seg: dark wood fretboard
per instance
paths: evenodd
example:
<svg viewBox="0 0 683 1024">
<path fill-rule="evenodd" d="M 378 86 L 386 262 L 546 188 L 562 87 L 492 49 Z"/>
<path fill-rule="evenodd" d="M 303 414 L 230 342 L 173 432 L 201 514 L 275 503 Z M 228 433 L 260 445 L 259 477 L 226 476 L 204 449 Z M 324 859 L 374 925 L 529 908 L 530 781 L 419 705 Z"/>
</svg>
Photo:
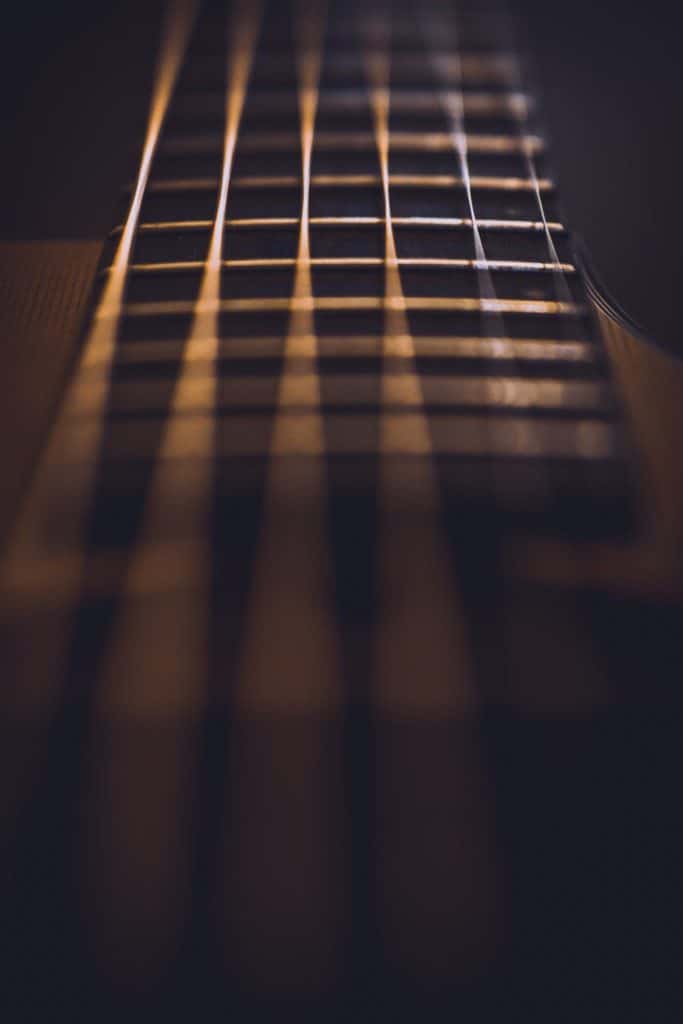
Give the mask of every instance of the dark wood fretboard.
<svg viewBox="0 0 683 1024">
<path fill-rule="evenodd" d="M 413 454 L 417 443 L 444 465 L 444 484 L 455 494 L 547 516 L 549 496 L 610 498 L 623 489 L 622 445 L 613 395 L 559 209 L 532 98 L 525 92 L 506 23 L 498 11 L 379 9 L 373 21 L 345 4 L 305 15 L 269 9 L 259 27 L 255 7 L 236 17 L 241 60 L 225 62 L 225 16 L 199 19 L 164 123 L 136 227 L 112 376 L 110 457 L 155 454 L 158 440 L 147 418 L 165 419 L 199 313 L 210 247 L 220 254 L 220 280 L 214 297 L 217 346 L 205 369 L 213 377 L 212 410 L 220 414 L 214 449 L 224 457 L 266 456 L 289 435 L 297 453 L 373 459 L 382 452 Z M 311 378 L 303 409 L 288 398 L 284 382 L 300 373 Z M 309 337 L 305 368 L 289 358 L 292 337 Z M 319 435 L 302 446 L 302 422 L 319 416 Z M 224 167 L 226 123 L 232 117 L 229 170 Z M 420 417 L 425 440 L 400 424 Z M 214 245 L 222 184 L 225 222 Z M 548 460 L 563 466 L 549 488 Z M 400 376 L 410 380 L 402 398 L 392 386 Z M 581 525 L 600 522 L 594 506 Z M 576 506 L 564 523 L 578 522 Z"/>
</svg>

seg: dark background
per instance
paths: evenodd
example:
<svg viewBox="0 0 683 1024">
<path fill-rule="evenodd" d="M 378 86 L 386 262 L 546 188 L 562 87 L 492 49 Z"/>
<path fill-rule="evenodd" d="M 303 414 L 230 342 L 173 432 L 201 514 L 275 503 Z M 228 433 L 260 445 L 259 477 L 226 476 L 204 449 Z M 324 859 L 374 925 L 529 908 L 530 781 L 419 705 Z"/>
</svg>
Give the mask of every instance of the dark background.
<svg viewBox="0 0 683 1024">
<path fill-rule="evenodd" d="M 680 53 L 680 8 L 657 0 L 651 3 L 614 2 L 592 3 L 587 0 L 563 3 L 522 0 L 517 5 L 525 20 L 550 138 L 554 168 L 569 225 L 585 243 L 590 260 L 607 291 L 650 335 L 683 353 L 683 339 L 677 307 L 683 226 L 683 210 L 680 200 L 683 149 L 680 132 L 683 86 Z"/>
</svg>

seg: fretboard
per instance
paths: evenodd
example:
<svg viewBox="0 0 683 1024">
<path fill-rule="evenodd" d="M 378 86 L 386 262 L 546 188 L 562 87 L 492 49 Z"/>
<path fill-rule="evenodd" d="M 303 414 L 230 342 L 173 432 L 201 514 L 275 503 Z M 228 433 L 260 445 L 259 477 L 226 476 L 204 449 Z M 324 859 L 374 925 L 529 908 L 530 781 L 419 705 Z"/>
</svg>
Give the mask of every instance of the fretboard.
<svg viewBox="0 0 683 1024">
<path fill-rule="evenodd" d="M 9 745 L 2 777 L 23 793 L 38 778 L 17 902 L 29 905 L 25 934 L 43 936 L 42 887 L 82 899 L 80 917 L 52 898 L 49 936 L 64 942 L 78 990 L 102 991 L 159 992 L 172 1008 L 177 992 L 236 1000 L 328 996 L 331 1006 L 401 1004 L 403 992 L 487 992 L 509 925 L 487 776 L 495 768 L 499 787 L 531 792 L 527 731 L 482 754 L 478 725 L 486 712 L 599 707 L 605 691 L 571 595 L 509 580 L 500 569 L 503 530 L 613 534 L 629 520 L 629 474 L 618 399 L 558 203 L 535 98 L 529 95 L 506 18 L 489 5 L 422 3 L 215 3 L 197 12 L 182 0 L 169 9 L 137 179 L 130 183 L 105 251 L 83 344 L 11 540 L 0 586 L 0 623 L 12 640 L 5 703 L 30 740 Z M 562 772 L 522 814 L 504 816 L 501 832 L 537 827 L 528 846 L 543 849 L 549 820 L 558 825 L 568 876 L 585 853 L 568 842 Z M 511 960 L 528 962 L 528 900 L 516 897 Z M 572 733 L 571 742 L 590 796 L 594 775 Z M 535 873 L 513 849 L 511 878 Z M 554 790 L 560 794 L 555 819 L 546 814 Z"/>
<path fill-rule="evenodd" d="M 425 451 L 448 466 L 445 481 L 454 495 L 492 497 L 504 505 L 548 505 L 548 460 L 563 462 L 562 488 L 596 499 L 620 489 L 622 444 L 613 395 L 561 214 L 536 110 L 513 50 L 512 29 L 497 9 L 381 6 L 369 14 L 359 6 L 332 3 L 327 9 L 247 5 L 232 14 L 204 11 L 195 24 L 160 131 L 135 225 L 113 357 L 105 457 L 114 461 L 156 457 L 160 434 L 150 425 L 171 416 L 172 396 L 189 364 L 199 321 L 217 341 L 204 363 L 209 405 L 219 419 L 214 444 L 220 456 L 249 459 L 283 452 L 362 458 Z M 112 258 L 124 231 L 124 219 L 111 236 Z"/>
<path fill-rule="evenodd" d="M 94 559 L 97 579 L 122 570 L 138 546 L 173 550 L 205 537 L 212 495 L 268 495 L 318 504 L 330 493 L 365 492 L 387 508 L 417 501 L 451 523 L 476 516 L 583 533 L 614 532 L 624 521 L 628 480 L 619 408 L 559 206 L 536 106 L 514 53 L 513 29 L 497 7 L 390 4 L 220 4 L 196 11 L 190 0 L 171 5 L 164 30 L 138 177 L 124 193 L 121 217 L 106 246 L 91 325 L 28 500 L 35 518 L 60 524 L 43 540 L 28 512 L 22 525 L 38 578 L 65 575 L 84 557 Z"/>
</svg>

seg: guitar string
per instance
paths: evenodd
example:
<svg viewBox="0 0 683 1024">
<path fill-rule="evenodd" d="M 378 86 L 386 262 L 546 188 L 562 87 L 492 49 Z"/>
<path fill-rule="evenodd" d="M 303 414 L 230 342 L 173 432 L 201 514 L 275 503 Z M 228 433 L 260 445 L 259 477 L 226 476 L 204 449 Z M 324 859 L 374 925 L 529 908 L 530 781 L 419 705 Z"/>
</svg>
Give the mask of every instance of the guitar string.
<svg viewBox="0 0 683 1024">
<path fill-rule="evenodd" d="M 428 45 L 428 57 L 439 82 L 439 98 L 449 121 L 451 142 L 456 153 L 472 227 L 476 266 L 480 275 L 479 284 L 482 300 L 491 303 L 490 313 L 495 313 L 494 306 L 496 295 L 475 211 L 472 186 L 472 178 L 469 165 L 468 140 L 466 131 L 464 98 L 459 46 L 455 25 L 450 20 L 446 23 L 434 19 L 421 8 L 420 14 L 423 31 Z M 449 38 L 454 71 L 455 89 L 451 81 L 448 88 L 443 87 L 441 70 L 433 55 L 437 44 L 442 43 L 446 33 Z"/>
<path fill-rule="evenodd" d="M 522 137 L 520 132 L 520 141 L 528 175 L 533 184 L 536 203 L 542 220 L 548 253 L 557 271 L 552 276 L 558 302 L 568 303 L 568 310 L 574 305 L 574 300 L 568 280 L 562 266 L 552 233 L 549 227 L 543 194 L 537 169 L 537 158 L 528 145 L 528 140 Z M 587 339 L 587 343 L 591 344 L 590 333 L 585 334 L 579 315 L 571 314 L 561 319 L 561 339 L 568 341 Z M 515 39 L 515 27 L 509 6 L 504 2 L 503 10 L 509 38 Z M 520 61 L 514 60 L 511 70 L 515 86 L 520 90 L 523 86 L 523 82 Z M 614 426 L 602 429 L 609 429 L 612 433 L 610 448 L 614 451 L 619 442 Z M 605 404 L 612 403 L 612 396 L 608 393 L 605 397 Z M 577 441 L 577 450 L 581 443 Z"/>
<path fill-rule="evenodd" d="M 477 280 L 482 307 L 480 317 L 484 335 L 493 350 L 499 353 L 503 350 L 506 340 L 506 327 L 502 314 L 505 303 L 498 300 L 491 270 L 482 238 L 475 207 L 472 176 L 470 171 L 462 70 L 457 22 L 458 6 L 453 4 L 447 21 L 436 17 L 432 8 L 420 10 L 421 28 L 427 45 L 428 57 L 437 82 L 440 102 L 448 121 L 453 145 L 457 158 L 472 227 Z M 455 87 L 452 82 L 443 83 L 443 71 L 435 57 L 445 38 L 449 42 Z M 499 469 L 494 460 L 490 460 L 487 469 L 490 489 L 497 500 L 504 492 Z M 511 385 L 509 389 L 514 390 L 522 376 L 520 365 L 513 352 Z M 488 383 L 491 397 L 495 394 L 496 381 Z M 539 430 L 533 423 L 530 429 L 537 435 Z"/>
<path fill-rule="evenodd" d="M 35 722 L 49 723 L 59 700 L 68 654 L 69 626 L 80 599 L 87 557 L 86 542 L 89 512 L 94 495 L 95 479 L 104 432 L 106 407 L 131 252 L 154 156 L 196 18 L 197 4 L 192 0 L 177 0 L 165 11 L 148 118 L 136 184 L 109 276 L 106 281 L 77 365 L 71 376 L 12 533 L 4 559 L 0 597 L 3 618 L 11 622 L 21 660 L 13 666 L 15 685 L 7 695 Z"/>
<path fill-rule="evenodd" d="M 559 260 L 542 199 L 541 181 L 535 171 L 535 157 L 527 145 L 526 116 L 526 102 L 517 60 L 513 58 L 510 64 L 510 71 L 518 75 L 513 81 L 514 93 L 524 105 L 525 117 L 514 117 L 513 122 L 526 164 L 530 183 L 542 220 L 543 230 L 551 257 L 553 287 L 557 290 L 555 303 L 547 303 L 548 311 L 573 316 L 576 305 L 572 300 L 564 268 Z M 457 100 L 463 94 L 460 88 L 456 94 L 455 105 L 447 101 L 445 105 L 450 114 L 455 114 L 454 130 L 462 169 L 462 176 L 469 181 L 468 200 L 474 221 L 474 203 L 471 185 L 472 180 L 465 165 L 467 161 L 467 137 L 464 128 L 464 111 Z M 546 447 L 544 436 L 548 431 L 548 424 L 534 421 L 529 424 L 529 431 L 535 435 L 535 442 L 528 437 L 525 444 L 541 456 L 537 464 L 544 467 L 544 472 L 537 476 L 537 492 L 547 494 L 550 482 L 547 458 L 542 455 Z M 475 250 L 482 269 L 480 280 L 483 286 L 482 299 L 496 297 L 490 263 L 487 259 L 477 225 L 475 229 Z M 455 29 L 455 24 L 427 20 L 425 25 L 433 53 L 434 42 Z M 498 311 L 491 316 L 483 315 L 496 330 L 498 336 L 504 339 L 505 335 L 502 313 L 507 305 L 506 300 L 497 300 Z M 562 314 L 557 325 L 567 341 L 574 341 L 566 316 Z M 584 431 L 576 430 L 575 451 L 584 453 Z M 524 370 L 518 359 L 512 358 L 516 379 L 521 380 L 524 376 Z M 566 399 L 570 397 L 571 389 L 563 382 L 559 386 Z M 442 86 L 441 95 L 447 99 L 449 95 Z M 441 73 L 438 64 L 435 70 L 441 79 Z M 453 17 L 457 16 L 457 8 L 453 9 Z M 499 486 L 494 476 L 494 488 Z M 536 388 L 540 391 L 540 380 Z M 453 48 L 457 54 L 457 44 Z M 460 67 L 456 61 L 456 71 Z"/>
<path fill-rule="evenodd" d="M 280 992 L 284 977 L 288 993 L 323 991 L 339 976 L 345 887 L 343 844 L 336 840 L 338 826 L 343 828 L 342 796 L 334 781 L 343 694 L 341 645 L 331 591 L 331 551 L 327 510 L 327 461 L 310 259 L 311 169 L 327 13 L 326 4 L 297 0 L 289 8 L 299 116 L 301 175 L 300 213 L 297 252 L 284 339 L 278 339 L 278 353 L 282 358 L 266 460 L 263 503 L 231 707 L 240 721 L 239 770 L 228 773 L 229 805 L 239 841 L 229 840 L 220 867 L 228 933 L 234 932 L 235 917 L 239 922 L 239 944 L 229 953 L 231 974 L 236 969 L 267 990 Z M 276 863 L 261 856 L 265 833 L 277 847 Z"/>
<path fill-rule="evenodd" d="M 528 177 L 532 184 L 536 205 L 540 215 L 550 262 L 555 268 L 552 278 L 558 304 L 564 305 L 568 312 L 567 316 L 562 317 L 558 325 L 559 329 L 557 343 L 581 341 L 584 333 L 574 297 L 549 224 L 544 198 L 537 167 L 537 156 L 528 145 L 528 133 L 523 131 L 521 123 L 517 121 L 516 125 L 518 137 Z M 516 37 L 515 25 L 509 5 L 503 0 L 501 7 L 501 26 L 500 31 L 508 41 L 514 42 Z M 524 86 L 521 65 L 516 55 L 509 66 L 513 86 L 519 94 L 523 94 Z M 585 434 L 587 420 L 582 427 L 577 424 L 575 449 L 571 454 L 578 455 L 582 454 L 582 429 Z M 607 432 L 609 428 L 603 427 L 606 433 L 607 449 L 613 449 L 614 441 L 609 439 Z M 552 490 L 549 470 L 546 474 L 546 486 Z M 568 394 L 571 386 L 570 382 L 564 382 L 563 389 Z M 511 50 L 516 54 L 517 50 L 511 46 Z M 590 417 L 590 409 L 586 414 Z"/>
<path fill-rule="evenodd" d="M 425 819 L 421 842 L 402 844 L 388 873 L 382 844 L 402 814 L 393 815 L 395 785 L 406 760 L 400 739 L 407 721 L 440 732 L 467 718 L 477 706 L 465 623 L 445 527 L 445 519 L 435 461 L 431 411 L 425 405 L 423 381 L 418 365 L 398 258 L 391 199 L 390 159 L 391 69 L 394 4 L 389 2 L 382 21 L 366 24 L 367 74 L 381 176 L 385 232 L 385 293 L 382 355 L 377 530 L 378 613 L 373 632 L 374 663 L 370 696 L 371 720 L 378 720 L 371 750 L 371 807 L 383 810 L 372 817 L 370 826 L 378 841 L 371 845 L 370 866 L 362 865 L 374 882 L 365 896 L 372 921 L 388 960 L 401 963 L 407 971 L 424 971 L 424 949 L 445 942 L 459 945 L 469 925 L 463 920 L 464 888 L 455 882 L 444 899 L 444 887 L 436 882 L 434 851 L 449 865 L 461 860 L 468 845 L 479 855 L 488 848 L 487 825 L 467 823 L 468 842 L 463 843 L 456 799 L 448 828 L 432 828 L 433 821 Z M 438 790 L 451 750 L 444 761 L 409 756 L 411 778 L 421 793 Z M 418 912 L 402 881 L 407 877 L 422 878 Z M 489 893 L 496 890 L 495 868 L 487 874 L 485 886 Z M 450 972 L 432 964 L 433 980 Z M 497 931 L 496 914 L 489 915 L 490 935 Z M 479 768 L 474 757 L 471 766 L 475 778 Z"/>
<path fill-rule="evenodd" d="M 86 812 L 85 854 L 89 870 L 100 886 L 99 899 L 87 908 L 94 919 L 90 927 L 94 952 L 107 961 L 124 923 L 134 955 L 130 964 L 116 965 L 128 984 L 140 964 L 165 970 L 178 951 L 197 896 L 192 886 L 194 814 L 202 790 L 201 725 L 210 697 L 212 545 L 211 515 L 216 458 L 218 345 L 221 278 L 226 213 L 235 154 L 262 17 L 261 3 L 237 0 L 225 14 L 226 71 L 222 168 L 211 234 L 200 287 L 152 469 L 140 527 L 129 554 L 116 617 L 104 651 L 95 694 L 92 734 L 95 738 L 114 723 L 113 740 L 97 753 L 107 783 Z M 137 781 L 134 800 L 129 787 L 139 755 L 134 742 L 118 750 L 116 723 L 132 721 L 156 738 L 160 722 L 172 743 L 158 743 L 144 756 L 148 771 Z"/>
<path fill-rule="evenodd" d="M 13 782 L 10 808 L 2 801 L 1 813 L 22 812 L 40 775 L 48 738 L 66 693 L 73 626 L 89 577 L 87 534 L 101 450 L 105 440 L 106 412 L 131 252 L 152 163 L 195 21 L 196 5 L 192 0 L 178 0 L 165 10 L 147 123 L 136 184 L 110 273 L 106 280 L 78 360 L 73 369 L 9 541 L 0 586 L 0 614 L 12 644 L 6 646 L 5 672 L 7 684 L 1 702 L 9 723 L 17 718 L 33 742 L 7 745 L 3 753 L 3 774 Z M 111 592 L 110 581 L 116 577 L 118 568 L 107 574 L 107 597 Z M 137 823 L 128 836 L 136 835 Z"/>
<path fill-rule="evenodd" d="M 553 279 L 559 302 L 572 303 L 573 297 L 553 236 L 547 214 L 537 167 L 537 154 L 529 143 L 528 133 L 522 131 L 521 123 L 517 122 L 518 141 L 524 160 L 528 177 L 532 185 L 543 228 L 551 263 L 557 268 L 558 274 Z M 515 90 L 521 95 L 524 91 L 524 83 L 519 59 L 515 56 L 510 65 L 510 73 Z M 509 5 L 504 2 L 502 6 L 501 15 L 505 25 L 505 36 L 511 40 L 515 39 L 515 28 Z M 566 322 L 562 326 L 571 333 Z"/>
<path fill-rule="evenodd" d="M 263 522 L 248 608 L 243 649 L 235 699 L 239 708 L 252 713 L 307 711 L 326 715 L 339 706 L 342 698 L 341 662 L 337 631 L 328 593 L 330 552 L 325 513 L 326 483 L 326 451 L 310 257 L 310 218 L 311 166 L 318 104 L 326 18 L 326 3 L 317 4 L 313 9 L 302 0 L 293 5 L 301 159 L 301 203 L 296 264 L 291 296 L 281 304 L 290 312 L 269 449 Z M 285 689 L 279 683 L 284 675 L 289 683 Z"/>
<path fill-rule="evenodd" d="M 41 457 L 8 547 L 8 586 L 17 591 L 15 596 L 20 604 L 22 591 L 29 595 L 35 582 L 39 590 L 43 588 L 42 559 L 54 555 L 49 529 L 57 506 L 62 524 L 69 533 L 58 542 L 62 550 L 58 560 L 71 566 L 72 587 L 76 585 L 84 552 L 85 522 L 104 425 L 105 408 L 132 247 L 154 156 L 197 13 L 197 0 L 174 0 L 165 13 L 148 120 L 137 178 L 119 241 L 77 366 L 63 398 L 45 450 Z"/>
<path fill-rule="evenodd" d="M 500 353 L 503 358 L 504 353 L 502 352 Z M 508 343 L 508 341 L 506 338 L 506 343 Z M 552 241 L 552 236 L 551 238 L 551 243 Z"/>
<path fill-rule="evenodd" d="M 106 656 L 99 702 L 144 710 L 179 707 L 197 714 L 203 705 L 208 667 L 209 602 L 211 570 L 210 515 L 215 443 L 220 297 L 226 212 L 236 148 L 262 15 L 261 3 L 237 0 L 228 19 L 224 143 L 221 176 L 209 247 L 190 327 L 157 455 L 143 514 L 143 523 L 128 565 L 123 606 Z M 178 584 L 158 602 L 140 599 L 159 576 L 160 562 L 166 575 L 171 561 Z M 143 643 L 144 636 L 167 636 L 168 642 L 149 645 Z"/>
<path fill-rule="evenodd" d="M 360 18 L 382 187 L 385 230 L 384 333 L 381 382 L 378 553 L 382 605 L 375 635 L 376 665 L 374 703 L 384 714 L 413 714 L 460 717 L 471 708 L 473 699 L 466 640 L 448 554 L 433 456 L 433 449 L 398 262 L 392 216 L 389 165 L 390 139 L 390 0 L 384 8 L 384 17 Z M 424 686 L 415 687 L 416 678 L 423 679 Z"/>
</svg>

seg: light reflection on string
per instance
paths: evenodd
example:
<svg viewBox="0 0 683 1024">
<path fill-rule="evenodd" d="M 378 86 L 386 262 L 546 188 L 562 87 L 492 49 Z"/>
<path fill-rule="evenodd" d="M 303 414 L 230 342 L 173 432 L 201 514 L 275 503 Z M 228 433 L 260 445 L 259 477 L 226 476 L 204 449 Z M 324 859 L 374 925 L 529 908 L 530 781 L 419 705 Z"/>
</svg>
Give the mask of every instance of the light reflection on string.
<svg viewBox="0 0 683 1024">
<path fill-rule="evenodd" d="M 343 698 L 341 649 L 331 596 L 331 552 L 326 513 L 326 452 L 310 264 L 309 212 L 312 156 L 326 14 L 324 2 L 313 7 L 302 0 L 292 6 L 299 111 L 302 191 L 297 252 L 292 294 L 285 302 L 289 316 L 269 446 L 261 529 L 252 578 L 234 698 L 242 742 L 235 752 L 228 780 L 230 819 L 237 824 L 238 842 L 229 842 L 220 862 L 227 960 L 230 972 L 257 982 L 260 990 L 308 991 L 327 987 L 339 971 L 344 906 L 343 843 L 335 835 L 343 821 L 340 796 L 333 783 L 337 760 L 338 714 Z M 277 855 L 263 858 L 264 838 L 277 846 Z M 262 751 L 264 730 L 269 739 L 265 757 Z M 291 732 L 295 749 L 286 740 Z"/>
<path fill-rule="evenodd" d="M 60 613 L 46 625 L 46 634 L 39 642 L 35 631 L 26 659 L 15 669 L 22 684 L 15 688 L 15 697 L 34 712 L 48 715 L 52 699 L 57 695 L 67 636 L 66 621 L 77 600 L 85 556 L 86 527 L 104 424 L 105 409 L 130 257 L 154 155 L 197 12 L 195 0 L 178 0 L 169 10 L 162 39 L 138 177 L 110 273 L 105 284 L 81 357 L 64 397 L 46 447 L 34 475 L 7 550 L 2 595 L 3 608 L 11 615 L 15 606 L 15 596 L 39 581 L 37 596 L 41 603 L 44 599 L 45 574 L 35 570 L 58 552 L 61 564 L 69 567 L 61 579 Z"/>
<path fill-rule="evenodd" d="M 208 594 L 211 557 L 209 519 L 211 484 L 213 469 L 216 393 L 216 360 L 219 346 L 218 323 L 225 215 L 235 150 L 260 20 L 258 4 L 236 5 L 230 28 L 229 77 L 226 87 L 225 132 L 222 173 L 210 242 L 190 331 L 185 347 L 145 508 L 143 524 L 128 570 L 126 589 L 131 595 L 144 591 L 159 541 L 180 541 L 177 551 L 183 554 L 184 584 L 177 593 L 178 604 L 167 602 L 163 610 L 169 621 L 156 623 L 140 613 L 134 600 L 122 613 L 109 654 L 105 675 L 111 685 L 102 687 L 102 700 L 140 708 L 148 701 L 168 710 L 177 701 L 196 711 L 201 705 L 208 652 Z M 180 649 L 172 643 L 149 645 L 140 642 L 144 635 L 177 637 L 180 633 L 184 639 Z M 136 670 L 130 669 L 137 659 L 143 660 Z M 187 412 L 200 410 L 202 415 L 186 416 Z M 192 450 L 191 460 L 182 456 Z"/>
<path fill-rule="evenodd" d="M 443 74 L 438 60 L 434 55 L 445 39 L 449 39 L 455 86 L 449 82 L 449 87 L 441 86 L 438 91 L 441 103 L 450 122 L 452 143 L 457 155 L 460 175 L 463 182 L 472 229 L 476 263 L 478 268 L 478 282 L 482 305 L 487 307 L 482 310 L 484 321 L 491 328 L 488 333 L 491 339 L 505 336 L 502 318 L 495 306 L 497 297 L 475 210 L 473 194 L 473 178 L 470 172 L 468 142 L 465 120 L 466 111 L 463 90 L 463 78 L 456 27 L 451 20 L 444 22 L 430 11 L 427 15 L 424 11 L 421 17 L 422 28 L 428 45 L 428 55 L 439 81 Z"/>
<path fill-rule="evenodd" d="M 155 460 L 140 528 L 120 591 L 120 607 L 106 648 L 96 693 L 91 735 L 103 729 L 107 741 L 98 761 L 105 784 L 96 789 L 89 808 L 85 855 L 87 872 L 99 894 L 86 908 L 94 926 L 93 948 L 106 964 L 112 960 L 108 950 L 125 944 L 125 955 L 115 961 L 125 983 L 165 967 L 176 952 L 191 903 L 191 849 L 189 820 L 196 790 L 198 724 L 206 706 L 209 679 L 212 545 L 211 504 L 215 459 L 218 329 L 224 226 L 234 155 L 261 18 L 260 4 L 236 3 L 228 25 L 224 147 L 221 178 L 214 221 L 196 307 Z M 147 736 L 161 734 L 153 750 L 136 750 L 131 720 L 143 726 L 142 746 Z M 137 758 L 145 766 L 144 776 L 130 792 Z M 164 575 L 168 586 L 157 586 Z"/>
<path fill-rule="evenodd" d="M 29 487 L 7 547 L 0 586 L 0 614 L 3 628 L 13 639 L 3 650 L 6 687 L 3 694 L 3 712 L 20 741 L 3 746 L 2 775 L 12 783 L 3 789 L 0 818 L 9 835 L 13 826 L 9 822 L 29 796 L 44 758 L 44 741 L 62 698 L 69 653 L 70 627 L 85 582 L 88 523 L 104 429 L 111 374 L 130 257 L 154 155 L 197 13 L 194 0 L 179 0 L 171 5 L 165 22 L 137 181 L 109 275 L 99 300 L 98 311 L 106 315 L 94 318 Z M 107 589 L 118 570 L 105 572 Z"/>
<path fill-rule="evenodd" d="M 380 518 L 391 512 L 391 522 L 384 518 L 379 524 L 379 560 L 383 607 L 377 634 L 377 669 L 375 698 L 380 708 L 391 713 L 462 715 L 472 700 L 466 644 L 441 524 L 432 445 L 419 376 L 415 364 L 415 347 L 409 325 L 396 250 L 391 207 L 389 161 L 390 135 L 390 25 L 387 12 L 383 18 L 361 19 L 363 38 L 384 205 L 385 241 L 385 277 L 382 396 L 380 431 Z M 411 637 L 422 636 L 418 650 Z M 415 687 L 418 677 L 426 684 Z"/>
<path fill-rule="evenodd" d="M 476 705 L 465 625 L 445 533 L 434 458 L 435 438 L 425 407 L 425 385 L 418 371 L 393 230 L 389 166 L 390 68 L 391 24 L 388 14 L 369 26 L 367 71 L 382 183 L 385 229 L 385 304 L 380 437 L 378 551 L 379 612 L 374 641 L 375 669 L 371 702 L 377 722 L 373 786 L 377 813 L 375 846 L 376 910 L 385 956 L 407 974 L 452 982 L 465 936 L 469 954 L 476 962 L 487 959 L 500 927 L 496 910 L 498 881 L 487 822 L 477 806 L 481 776 L 476 747 L 466 769 L 476 798 L 467 810 L 452 791 L 447 819 L 420 814 L 420 838 L 416 841 L 402 831 L 407 806 L 405 798 L 395 802 L 396 781 L 409 763 L 410 791 L 425 794 L 439 791 L 445 778 L 458 777 L 452 747 L 455 728 L 466 726 Z M 459 884 L 452 865 L 468 863 L 470 857 L 477 870 L 465 868 L 466 886 Z M 420 751 L 416 736 L 430 734 L 436 724 L 429 751 Z M 446 737 L 443 760 L 433 756 L 439 736 Z M 450 434 L 459 439 L 459 425 Z"/>
<path fill-rule="evenodd" d="M 448 20 L 435 15 L 432 10 L 422 15 L 422 25 L 431 61 L 439 81 L 442 76 L 434 55 L 445 39 L 449 39 L 457 82 L 457 88 L 442 83 L 439 90 L 442 106 L 451 123 L 453 143 L 458 159 L 460 173 L 464 184 L 472 227 L 480 297 L 483 332 L 492 348 L 502 350 L 507 333 L 503 314 L 511 311 L 511 305 L 497 298 L 490 264 L 487 257 L 476 215 L 473 193 L 474 179 L 470 172 L 466 125 L 467 112 L 463 90 L 462 68 L 460 63 L 457 19 L 458 11 L 456 6 Z M 525 116 L 529 108 L 523 92 L 515 92 L 519 111 L 516 121 L 520 138 L 525 138 Z M 559 302 L 546 304 L 551 314 L 574 312 L 571 300 L 567 304 Z M 492 462 L 490 469 L 492 491 L 498 492 L 498 467 Z M 527 185 L 540 197 L 541 183 L 537 178 Z M 549 235 L 548 225 L 543 212 L 544 234 Z M 522 375 L 520 368 L 514 359 L 516 374 Z M 545 181 L 543 187 L 548 188 L 551 182 Z M 528 312 L 535 303 L 528 303 Z"/>
<path fill-rule="evenodd" d="M 328 555 L 324 524 L 325 451 L 310 263 L 309 213 L 312 155 L 326 12 L 324 3 L 309 11 L 303 3 L 296 6 L 295 37 L 300 127 L 302 195 L 298 246 L 292 296 L 280 303 L 290 314 L 271 440 L 263 531 L 252 592 L 237 700 L 252 710 L 266 711 L 267 707 L 321 709 L 336 706 L 340 699 L 340 668 L 335 629 L 325 594 Z M 289 682 L 285 689 L 278 683 L 284 676 Z M 299 580 L 296 589 L 290 586 L 292 578 Z M 267 633 L 269 644 L 262 643 Z"/>
<path fill-rule="evenodd" d="M 572 294 L 564 266 L 560 260 L 553 234 L 552 224 L 548 219 L 545 207 L 543 181 L 539 176 L 537 167 L 538 151 L 533 145 L 523 123 L 518 120 L 515 124 L 516 135 L 515 140 L 524 161 L 524 166 L 534 194 L 542 225 L 550 260 L 558 272 L 552 279 L 558 303 L 572 303 Z M 509 72 L 511 86 L 520 96 L 525 92 L 520 63 L 515 57 L 510 63 Z M 510 39 L 514 38 L 514 28 L 509 8 L 503 4 L 500 14 L 501 20 L 501 30 Z M 577 334 L 575 328 L 579 324 L 563 321 L 560 327 L 566 339 Z"/>
</svg>

